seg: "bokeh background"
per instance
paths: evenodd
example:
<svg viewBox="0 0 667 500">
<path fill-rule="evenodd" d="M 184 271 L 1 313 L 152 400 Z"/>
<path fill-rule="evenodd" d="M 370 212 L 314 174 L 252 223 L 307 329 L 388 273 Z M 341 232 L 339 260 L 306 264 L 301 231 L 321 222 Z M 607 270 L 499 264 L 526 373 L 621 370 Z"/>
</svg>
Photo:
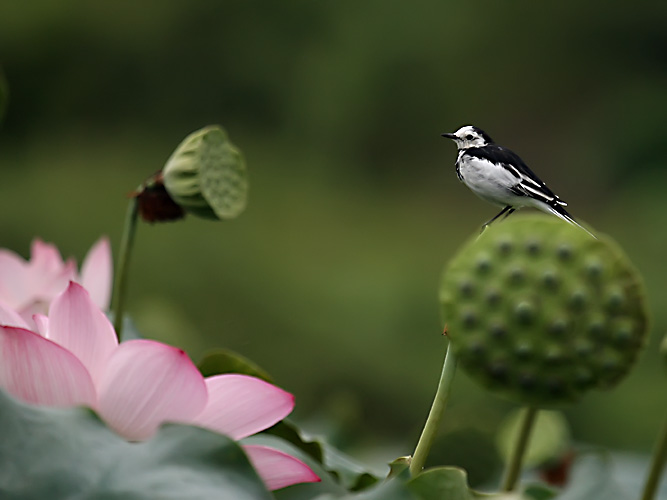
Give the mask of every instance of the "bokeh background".
<svg viewBox="0 0 667 500">
<path fill-rule="evenodd" d="M 558 2 L 504 1 L 254 1 L 159 0 L 100 2 L 35 0 L 31 2 L 3 2 L 0 8 L 0 61 L 11 95 L 0 133 L 0 244 L 27 256 L 31 240 L 38 235 L 80 261 L 97 237 L 108 234 L 117 252 L 129 192 L 160 167 L 185 135 L 207 124 L 221 123 L 246 156 L 251 184 L 249 209 L 234 222 L 216 223 L 189 218 L 185 222 L 139 227 L 130 283 L 129 310 L 144 335 L 184 347 L 195 360 L 214 347 L 229 347 L 256 361 L 297 398 L 296 420 L 312 433 L 322 433 L 356 457 L 382 463 L 412 451 L 433 396 L 445 348 L 436 294 L 443 264 L 497 209 L 475 198 L 455 178 L 455 145 L 439 135 L 473 123 L 516 151 L 564 199 L 575 216 L 618 240 L 645 277 L 653 316 L 651 342 L 636 369 L 615 391 L 591 394 L 566 411 L 577 441 L 648 453 L 667 404 L 666 382 L 656 347 L 667 328 L 667 299 L 663 291 L 667 274 L 667 3 L 660 1 L 615 2 L 568 0 Z M 459 372 L 447 419 L 432 461 L 469 467 L 476 482 L 494 469 L 493 432 L 512 405 L 484 392 Z"/>
</svg>

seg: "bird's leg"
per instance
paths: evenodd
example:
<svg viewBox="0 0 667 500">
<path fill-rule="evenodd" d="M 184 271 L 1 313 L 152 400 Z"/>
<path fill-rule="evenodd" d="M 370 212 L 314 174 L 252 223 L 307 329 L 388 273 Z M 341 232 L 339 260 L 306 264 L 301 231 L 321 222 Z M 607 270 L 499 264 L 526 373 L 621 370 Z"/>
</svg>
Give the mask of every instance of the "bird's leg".
<svg viewBox="0 0 667 500">
<path fill-rule="evenodd" d="M 493 222 L 500 217 L 504 215 L 503 219 L 504 218 L 505 218 L 515 211 L 515 210 L 516 209 L 509 205 L 503 208 L 501 212 L 488 221 L 482 226 L 481 231 L 482 232 Z"/>
<path fill-rule="evenodd" d="M 515 208 L 511 208 L 510 210 L 506 212 L 503 218 L 504 219 L 508 217 L 510 215 L 515 211 Z"/>
</svg>

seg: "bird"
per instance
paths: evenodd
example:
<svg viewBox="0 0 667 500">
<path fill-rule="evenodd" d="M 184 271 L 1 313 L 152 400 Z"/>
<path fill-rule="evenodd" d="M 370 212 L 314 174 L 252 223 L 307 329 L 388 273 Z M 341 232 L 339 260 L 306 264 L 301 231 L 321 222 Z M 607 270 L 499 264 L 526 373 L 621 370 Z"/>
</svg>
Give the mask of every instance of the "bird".
<svg viewBox="0 0 667 500">
<path fill-rule="evenodd" d="M 455 166 L 458 178 L 479 197 L 503 208 L 500 212 L 482 226 L 482 232 L 493 222 L 501 217 L 505 218 L 521 207 L 530 206 L 558 217 L 569 223 L 582 229 L 595 238 L 592 233 L 582 226 L 563 208 L 568 204 L 562 200 L 539 178 L 530 169 L 520 157 L 510 149 L 496 144 L 486 132 L 472 125 L 460 127 L 455 133 L 443 133 L 442 137 L 451 139 L 457 144 L 458 154 Z"/>
</svg>

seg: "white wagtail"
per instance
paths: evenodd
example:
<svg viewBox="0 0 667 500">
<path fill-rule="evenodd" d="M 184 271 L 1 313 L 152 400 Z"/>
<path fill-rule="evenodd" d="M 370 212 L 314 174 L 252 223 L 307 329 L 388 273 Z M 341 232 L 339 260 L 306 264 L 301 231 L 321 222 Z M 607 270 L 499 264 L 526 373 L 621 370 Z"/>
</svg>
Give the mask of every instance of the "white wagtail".
<svg viewBox="0 0 667 500">
<path fill-rule="evenodd" d="M 504 147 L 495 144 L 485 132 L 475 126 L 463 126 L 454 133 L 445 133 L 441 136 L 454 140 L 458 148 L 458 157 L 456 163 L 456 170 L 458 178 L 479 197 L 496 205 L 503 206 L 503 210 L 483 225 L 482 230 L 501 216 L 507 217 L 517 209 L 526 206 L 531 206 L 547 213 L 553 214 L 593 235 L 574 220 L 564 208 L 567 204 L 556 195 L 536 176 L 516 153 Z"/>
</svg>

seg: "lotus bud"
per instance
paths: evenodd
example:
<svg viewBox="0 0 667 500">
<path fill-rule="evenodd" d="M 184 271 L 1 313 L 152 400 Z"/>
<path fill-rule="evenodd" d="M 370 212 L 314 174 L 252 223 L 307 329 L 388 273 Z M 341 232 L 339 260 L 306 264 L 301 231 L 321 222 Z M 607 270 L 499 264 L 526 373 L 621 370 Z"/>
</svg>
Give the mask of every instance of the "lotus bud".
<svg viewBox="0 0 667 500">
<path fill-rule="evenodd" d="M 608 237 L 593 238 L 581 229 L 554 218 L 542 216 L 516 216 L 508 221 L 491 226 L 480 236 L 467 243 L 450 262 L 443 277 L 440 296 L 448 337 L 462 367 L 471 377 L 490 389 L 521 403 L 536 406 L 552 406 L 576 400 L 588 389 L 612 387 L 624 377 L 633 365 L 646 341 L 648 325 L 648 316 L 644 290 L 639 274 L 618 246 Z"/>
</svg>

